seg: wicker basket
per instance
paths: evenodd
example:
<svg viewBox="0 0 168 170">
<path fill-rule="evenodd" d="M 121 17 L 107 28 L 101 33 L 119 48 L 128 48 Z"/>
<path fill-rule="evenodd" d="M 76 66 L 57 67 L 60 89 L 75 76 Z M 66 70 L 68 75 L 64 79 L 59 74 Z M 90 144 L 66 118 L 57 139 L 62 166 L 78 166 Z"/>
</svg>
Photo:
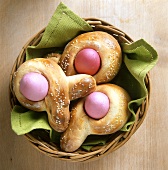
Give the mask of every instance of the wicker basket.
<svg viewBox="0 0 168 170">
<path fill-rule="evenodd" d="M 84 150 L 80 149 L 72 153 L 68 153 L 61 151 L 57 145 L 49 140 L 48 137 L 49 136 L 47 131 L 39 131 L 39 133 L 29 133 L 25 135 L 25 136 L 35 148 L 49 156 L 55 158 L 62 160 L 77 162 L 96 160 L 109 153 L 114 151 L 124 145 L 141 125 L 146 115 L 149 104 L 150 90 L 150 83 L 149 74 L 148 74 L 145 79 L 146 86 L 148 91 L 148 95 L 142 104 L 138 109 L 136 113 L 136 118 L 135 123 L 131 125 L 130 130 L 129 132 L 118 132 L 112 135 L 111 136 L 107 143 L 103 146 L 94 146 L 89 152 Z M 94 30 L 104 31 L 107 32 L 112 35 L 117 39 L 119 43 L 125 42 L 130 43 L 134 41 L 127 35 L 127 34 L 110 24 L 99 19 L 93 18 L 86 18 L 85 20 L 92 26 Z M 12 84 L 13 75 L 14 73 L 18 68 L 25 60 L 25 56 L 26 48 L 29 46 L 33 45 L 37 45 L 41 39 L 42 36 L 45 29 L 42 29 L 41 31 L 34 36 L 25 44 L 20 53 L 14 64 L 10 77 L 10 88 L 9 92 L 10 100 L 11 107 L 13 108 L 15 104 L 19 104 L 14 94 Z"/>
</svg>

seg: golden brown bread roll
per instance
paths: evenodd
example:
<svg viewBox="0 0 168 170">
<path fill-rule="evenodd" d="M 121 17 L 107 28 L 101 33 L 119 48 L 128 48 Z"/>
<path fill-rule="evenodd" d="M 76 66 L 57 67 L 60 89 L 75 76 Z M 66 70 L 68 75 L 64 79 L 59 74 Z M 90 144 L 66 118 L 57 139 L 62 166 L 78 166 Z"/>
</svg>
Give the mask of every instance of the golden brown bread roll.
<svg viewBox="0 0 168 170">
<path fill-rule="evenodd" d="M 61 68 L 57 63 L 58 60 L 55 58 L 38 58 L 30 60 L 23 63 L 14 74 L 13 84 L 13 88 L 16 96 L 21 105 L 29 109 L 36 111 L 46 111 L 48 115 L 49 122 L 52 128 L 57 131 L 60 132 L 64 131 L 68 126 L 70 117 L 69 108 L 70 101 L 78 98 L 83 97 L 95 90 L 96 83 L 93 77 L 89 75 L 76 75 L 67 77 L 64 73 Z M 33 101 L 25 97 L 21 91 L 21 80 L 23 80 L 24 75 L 27 75 L 29 73 L 38 73 L 46 78 L 48 82 L 48 90 L 46 96 L 41 100 L 37 101 Z M 85 90 L 82 92 L 84 86 Z M 39 82 L 36 83 L 40 86 Z"/>
<path fill-rule="evenodd" d="M 110 107 L 106 115 L 102 118 L 98 120 L 96 120 L 92 118 L 87 115 L 84 109 L 84 103 L 87 97 L 81 99 L 80 98 L 78 103 L 74 106 L 71 112 L 71 116 L 70 123 L 66 131 L 62 135 L 60 144 L 62 149 L 67 152 L 72 152 L 78 149 L 82 144 L 88 135 L 93 134 L 100 135 L 104 135 L 114 133 L 119 130 L 124 126 L 128 119 L 130 115 L 130 113 L 128 109 L 128 103 L 130 100 L 130 98 L 127 92 L 122 88 L 116 85 L 112 84 L 103 84 L 105 85 L 100 85 L 96 87 L 96 92 L 101 92 L 108 96 L 110 103 Z"/>
<path fill-rule="evenodd" d="M 43 57 L 46 58 L 54 58 L 55 62 L 58 63 L 61 57 L 61 54 L 57 53 L 50 53 L 45 56 Z"/>
<path fill-rule="evenodd" d="M 59 64 L 67 76 L 72 75 L 74 75 L 78 73 L 76 70 L 74 62 L 77 55 L 81 50 L 89 48 L 94 50 L 99 54 L 101 62 L 100 67 L 96 74 L 93 75 L 97 83 L 97 84 L 104 83 L 111 81 L 115 76 L 118 72 L 120 68 L 122 60 L 122 54 L 120 46 L 117 40 L 111 35 L 105 32 L 99 31 L 93 31 L 95 32 L 90 32 L 82 34 L 78 36 L 68 43 L 64 50 L 64 51 L 60 59 Z"/>
</svg>

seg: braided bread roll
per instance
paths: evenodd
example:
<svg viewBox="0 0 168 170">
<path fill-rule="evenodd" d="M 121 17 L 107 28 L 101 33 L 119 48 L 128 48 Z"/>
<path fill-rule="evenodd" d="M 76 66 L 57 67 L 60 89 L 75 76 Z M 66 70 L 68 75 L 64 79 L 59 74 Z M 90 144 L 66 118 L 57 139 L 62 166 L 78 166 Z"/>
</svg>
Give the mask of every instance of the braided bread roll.
<svg viewBox="0 0 168 170">
<path fill-rule="evenodd" d="M 81 69 L 80 73 L 85 73 L 88 74 L 92 75 L 95 79 L 97 83 L 97 84 L 104 83 L 111 81 L 119 71 L 122 61 L 122 54 L 120 46 L 117 40 L 111 35 L 105 32 L 99 31 L 95 31 L 93 32 L 89 32 L 82 34 L 78 36 L 68 43 L 64 50 L 64 51 L 60 59 L 59 64 L 67 76 L 72 75 L 74 75 L 78 73 L 77 69 Z M 82 56 L 81 57 L 81 61 L 78 67 L 78 55 Z M 95 70 L 92 73 L 91 69 Z M 86 52 L 86 56 L 82 57 L 84 56 Z M 84 67 L 82 72 L 82 67 Z M 82 54 L 79 53 L 82 51 Z"/>
<path fill-rule="evenodd" d="M 103 93 L 108 96 L 109 100 L 109 109 L 106 115 L 102 118 L 98 120 L 99 119 L 94 119 L 87 115 L 85 110 L 84 107 L 87 97 L 80 99 L 78 103 L 74 106 L 71 112 L 71 116 L 70 123 L 66 131 L 62 135 L 60 144 L 62 149 L 67 152 L 72 152 L 78 149 L 82 144 L 88 135 L 92 134 L 101 135 L 111 134 L 114 133 L 119 130 L 124 126 L 128 119 L 130 115 L 130 113 L 128 109 L 128 103 L 130 100 L 130 98 L 127 92 L 122 88 L 116 85 L 112 84 L 105 84 L 97 86 L 96 91 L 97 92 L 99 92 Z"/>
<path fill-rule="evenodd" d="M 70 100 L 74 100 L 78 98 L 83 97 L 95 90 L 96 83 L 93 77 L 89 75 L 81 74 L 67 77 L 57 63 L 59 59 L 52 57 L 50 58 L 38 58 L 26 61 L 17 70 L 14 75 L 13 84 L 13 88 L 16 96 L 21 105 L 29 109 L 36 111 L 47 111 L 49 123 L 54 130 L 59 132 L 63 132 L 68 126 L 70 118 L 69 108 Z M 29 85 L 32 82 L 26 81 L 28 80 L 24 77 L 30 74 L 37 75 L 37 76 L 30 80 L 34 83 Z M 39 92 L 41 95 L 43 89 L 44 84 L 46 84 L 47 88 L 45 91 L 46 95 L 42 94 L 42 98 L 38 98 Z M 43 79 L 42 83 L 37 81 L 39 76 Z M 35 91 L 28 91 L 29 86 Z M 37 86 L 34 90 L 34 86 Z M 22 80 L 25 78 L 27 80 Z"/>
</svg>

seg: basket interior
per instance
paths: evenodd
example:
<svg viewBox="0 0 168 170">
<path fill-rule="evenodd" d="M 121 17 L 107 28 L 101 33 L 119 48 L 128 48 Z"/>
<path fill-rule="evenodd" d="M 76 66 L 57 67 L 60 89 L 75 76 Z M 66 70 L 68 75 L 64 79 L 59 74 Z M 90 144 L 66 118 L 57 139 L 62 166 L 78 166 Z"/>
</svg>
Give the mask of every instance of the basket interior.
<svg viewBox="0 0 168 170">
<path fill-rule="evenodd" d="M 80 148 L 76 151 L 72 153 L 67 153 L 60 150 L 59 144 L 50 141 L 49 134 L 49 132 L 45 130 L 35 130 L 25 135 L 25 136 L 30 142 L 36 148 L 49 156 L 63 160 L 73 161 L 75 162 L 84 161 L 88 161 L 97 159 L 105 155 L 110 152 L 114 151 L 119 148 L 126 143 L 139 127 L 142 123 L 146 115 L 149 103 L 150 89 L 150 83 L 149 74 L 148 74 L 145 79 L 146 86 L 148 91 L 148 95 L 141 105 L 137 110 L 135 123 L 131 125 L 130 129 L 131 130 L 127 132 L 123 132 L 119 131 L 111 135 L 109 135 L 109 138 L 107 142 L 104 146 L 94 146 L 89 152 L 84 150 Z M 12 108 L 17 104 L 18 106 L 19 102 L 17 100 L 13 91 L 12 82 L 14 73 L 18 68 L 25 60 L 27 47 L 33 45 L 37 45 L 40 41 L 44 32 L 45 28 L 38 33 L 34 36 L 25 44 L 15 62 L 11 72 L 10 81 L 9 92 L 11 108 Z M 93 27 L 94 31 L 104 31 L 112 35 L 118 40 L 119 44 L 122 43 L 132 43 L 133 41 L 128 35 L 114 26 L 106 22 L 99 19 L 93 18 L 86 18 L 85 20 Z"/>
</svg>

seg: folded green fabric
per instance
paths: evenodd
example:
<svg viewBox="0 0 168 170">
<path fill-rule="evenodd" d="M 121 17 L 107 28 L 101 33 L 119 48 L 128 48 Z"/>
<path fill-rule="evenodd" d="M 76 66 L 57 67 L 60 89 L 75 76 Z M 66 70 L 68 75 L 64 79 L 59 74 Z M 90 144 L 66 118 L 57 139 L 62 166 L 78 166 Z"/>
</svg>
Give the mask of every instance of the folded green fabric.
<svg viewBox="0 0 168 170">
<path fill-rule="evenodd" d="M 93 31 L 92 27 L 86 22 L 81 18 L 75 14 L 68 8 L 62 3 L 60 3 L 57 8 L 45 30 L 44 35 L 43 35 L 41 40 L 37 46 L 29 46 L 26 52 L 26 59 L 28 60 L 34 58 L 42 57 L 46 54 L 51 53 L 49 52 L 54 52 L 58 50 L 58 47 L 64 47 L 68 42 L 79 34 L 83 32 Z"/>
<path fill-rule="evenodd" d="M 22 135 L 28 133 L 33 130 L 36 129 L 42 129 L 49 130 L 52 134 L 52 129 L 49 124 L 48 122 L 48 118 L 46 112 L 37 112 L 29 110 L 21 106 L 17 106 L 17 104 L 13 109 L 11 113 L 11 123 L 13 131 L 18 135 Z"/>
<path fill-rule="evenodd" d="M 92 135 L 88 136 L 86 140 L 84 142 L 81 147 L 87 151 L 90 151 L 91 150 L 93 146 L 97 145 L 101 146 L 99 145 L 105 145 L 107 140 L 108 140 L 110 135 Z"/>
<path fill-rule="evenodd" d="M 123 63 L 121 68 L 118 74 L 111 83 L 114 83 L 124 88 L 130 95 L 132 99 L 128 106 L 130 111 L 131 111 L 132 115 L 129 121 L 121 130 L 124 131 L 128 131 L 130 126 L 135 120 L 135 114 L 138 107 L 148 94 L 144 81 L 145 76 L 156 63 L 158 58 L 157 53 L 148 43 L 142 39 L 130 44 L 120 44 L 123 52 Z M 93 31 L 91 27 L 85 21 L 75 14 L 70 10 L 62 3 L 60 3 L 46 28 L 44 33 L 40 42 L 37 46 L 31 46 L 27 48 L 26 55 L 26 59 L 28 60 L 33 58 L 42 57 L 46 54 L 57 51 L 58 53 L 60 49 L 59 47 L 63 48 L 68 42 L 82 32 Z M 60 133 L 54 132 L 48 123 L 47 112 L 36 112 L 28 110 L 20 106 L 15 106 L 11 114 L 11 120 L 12 128 L 16 134 L 20 135 L 28 133 L 36 129 L 44 129 L 50 131 L 50 136 L 52 141 L 59 142 Z M 109 137 L 100 136 L 96 137 L 91 136 L 83 143 L 82 147 L 87 150 L 91 149 L 93 145 L 104 145 Z"/>
<path fill-rule="evenodd" d="M 146 88 L 144 80 L 146 76 L 146 75 L 152 68 L 156 63 L 158 59 L 158 57 L 157 53 L 154 49 L 154 48 L 149 45 L 145 40 L 141 39 L 137 41 L 131 44 L 123 44 L 121 45 L 122 47 L 124 62 L 120 71 L 116 78 L 113 80 L 115 84 L 117 84 L 127 90 L 130 95 L 131 95 L 132 101 L 130 102 L 128 107 L 132 114 L 130 121 L 120 130 L 127 131 L 129 130 L 129 125 L 131 125 L 135 120 L 135 113 L 137 109 L 138 106 L 142 104 L 143 100 L 147 97 L 148 92 Z"/>
</svg>

